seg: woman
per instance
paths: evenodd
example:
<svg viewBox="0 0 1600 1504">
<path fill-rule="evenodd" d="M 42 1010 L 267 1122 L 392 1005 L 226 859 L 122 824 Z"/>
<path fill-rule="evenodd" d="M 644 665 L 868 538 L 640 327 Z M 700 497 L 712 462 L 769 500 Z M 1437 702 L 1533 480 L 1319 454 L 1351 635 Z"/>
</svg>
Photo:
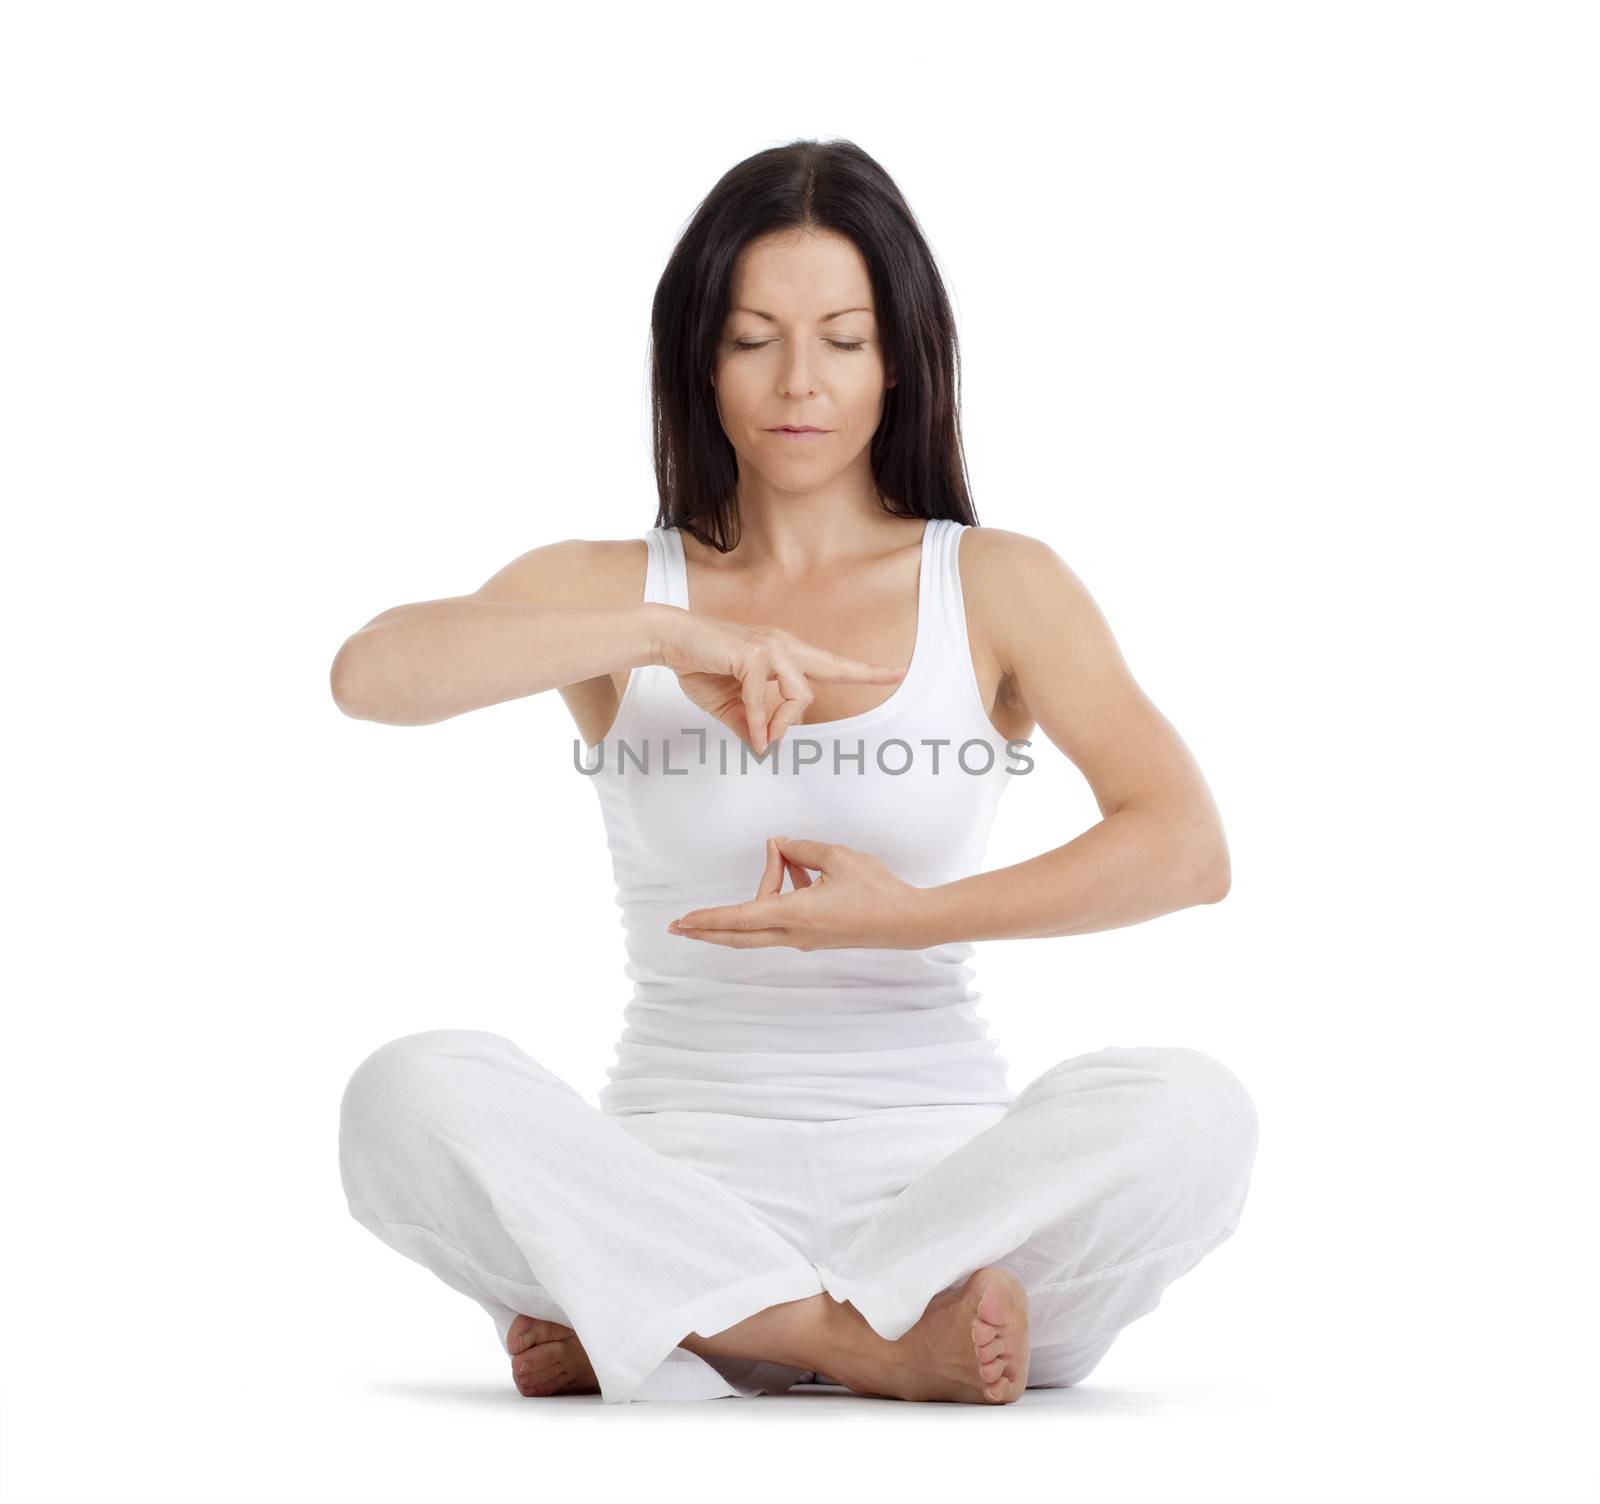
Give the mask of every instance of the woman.
<svg viewBox="0 0 1600 1504">
<path fill-rule="evenodd" d="M 1014 1094 L 971 985 L 974 940 L 1085 934 L 1222 898 L 1230 884 L 1225 840 L 1205 783 L 1175 732 L 1135 685 L 1093 600 L 1048 545 L 975 523 L 959 445 L 954 321 L 931 255 L 892 180 L 853 144 L 803 141 L 760 153 L 732 169 L 698 208 L 660 282 L 651 319 L 659 523 L 641 540 L 551 543 L 515 559 L 472 596 L 397 607 L 349 638 L 333 665 L 334 697 L 349 715 L 416 725 L 556 687 L 574 715 L 610 841 L 635 993 L 599 1109 L 503 1036 L 446 1028 L 390 1040 L 356 1069 L 341 1104 L 341 1171 L 353 1216 L 490 1311 L 522 1394 L 598 1392 L 606 1402 L 779 1392 L 815 1379 L 874 1396 L 997 1404 L 1084 1378 L 1126 1325 L 1237 1226 L 1255 1153 L 1256 1112 L 1238 1078 L 1211 1057 L 1186 1048 L 1109 1048 L 1065 1060 Z M 998 795 L 1031 766 L 1026 739 L 1037 723 L 1089 779 L 1106 818 L 1074 840 L 998 872 L 979 871 Z"/>
</svg>

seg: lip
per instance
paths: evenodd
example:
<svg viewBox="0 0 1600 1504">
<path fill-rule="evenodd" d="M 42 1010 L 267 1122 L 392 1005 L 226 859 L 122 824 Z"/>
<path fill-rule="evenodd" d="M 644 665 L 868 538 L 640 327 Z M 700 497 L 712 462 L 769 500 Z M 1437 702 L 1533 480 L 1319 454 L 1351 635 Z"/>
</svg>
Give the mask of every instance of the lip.
<svg viewBox="0 0 1600 1504">
<path fill-rule="evenodd" d="M 767 431 L 781 436 L 796 438 L 802 438 L 818 436 L 825 434 L 830 431 L 812 427 L 797 428 L 785 426 L 777 428 L 768 429 Z"/>
</svg>

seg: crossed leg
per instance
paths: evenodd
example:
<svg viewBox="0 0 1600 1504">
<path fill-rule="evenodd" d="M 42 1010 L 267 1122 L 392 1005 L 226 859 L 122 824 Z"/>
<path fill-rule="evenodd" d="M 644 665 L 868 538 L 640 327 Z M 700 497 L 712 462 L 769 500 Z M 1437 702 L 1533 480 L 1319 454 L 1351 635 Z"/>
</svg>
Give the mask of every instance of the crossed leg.
<svg viewBox="0 0 1600 1504">
<path fill-rule="evenodd" d="M 1029 1295 L 1030 1388 L 1076 1384 L 1094 1368 L 1124 1326 L 1157 1307 L 1163 1290 L 1234 1232 L 1245 1200 L 1259 1132 L 1256 1111 L 1246 1089 L 1226 1066 L 1200 1051 L 1177 1047 L 1111 1047 L 1063 1061 L 1031 1082 L 995 1122 L 930 1167 L 860 1229 L 829 1263 L 816 1266 L 829 1295 L 851 1303 L 880 1337 L 898 1340 L 919 1321 L 931 1297 L 962 1289 L 975 1269 L 996 1265 L 1014 1272 Z"/>
<path fill-rule="evenodd" d="M 339 1133 L 341 1179 L 351 1214 L 375 1235 L 484 1307 L 493 1318 L 503 1349 L 518 1313 L 572 1327 L 580 1336 L 606 1403 L 642 1398 L 698 1399 L 787 1387 L 799 1374 L 750 1364 L 738 1388 L 704 1359 L 678 1346 L 686 1333 L 719 1331 L 769 1306 L 821 1292 L 815 1266 L 734 1194 L 709 1176 L 645 1146 L 509 1040 L 480 1030 L 444 1029 L 404 1036 L 380 1046 L 356 1068 L 342 1096 Z"/>
<path fill-rule="evenodd" d="M 1163 1289 L 1235 1230 L 1257 1138 L 1254 1108 L 1238 1079 L 1212 1058 L 1187 1049 L 1108 1049 L 1062 1062 L 1032 1083 L 994 1123 L 922 1174 L 862 1227 L 830 1265 L 814 1264 L 719 1182 L 642 1144 L 507 1039 L 477 1030 L 436 1030 L 395 1039 L 372 1053 L 353 1074 L 341 1104 L 340 1169 L 351 1213 L 384 1241 L 480 1303 L 492 1315 L 503 1347 L 518 1313 L 578 1330 L 605 1400 L 709 1397 L 787 1388 L 800 1374 L 780 1358 L 744 1364 L 737 1379 L 681 1345 L 685 1334 L 722 1333 L 753 1316 L 821 1293 L 851 1305 L 879 1339 L 897 1342 L 934 1306 L 961 1292 L 974 1272 L 991 1264 L 1014 1272 L 1031 1299 L 1031 1388 L 1071 1384 L 1086 1376 L 1125 1324 L 1154 1308 Z"/>
</svg>

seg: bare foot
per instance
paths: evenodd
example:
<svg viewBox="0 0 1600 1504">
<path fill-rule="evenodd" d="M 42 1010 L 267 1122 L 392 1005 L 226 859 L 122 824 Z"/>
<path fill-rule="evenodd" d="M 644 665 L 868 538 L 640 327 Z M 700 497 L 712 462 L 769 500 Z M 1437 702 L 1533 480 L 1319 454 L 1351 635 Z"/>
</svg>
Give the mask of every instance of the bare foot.
<svg viewBox="0 0 1600 1504">
<path fill-rule="evenodd" d="M 600 1393 L 593 1367 L 573 1328 L 518 1313 L 508 1332 L 507 1347 L 512 1357 L 512 1374 L 517 1388 L 525 1396 L 540 1397 L 566 1393 Z"/>
<path fill-rule="evenodd" d="M 1030 1354 L 1027 1292 L 1015 1274 L 1001 1267 L 987 1266 L 974 1272 L 961 1289 L 936 1294 L 918 1322 L 891 1347 L 895 1369 L 886 1376 L 893 1396 L 910 1400 L 979 1403 L 1011 1403 L 1026 1389 Z"/>
</svg>

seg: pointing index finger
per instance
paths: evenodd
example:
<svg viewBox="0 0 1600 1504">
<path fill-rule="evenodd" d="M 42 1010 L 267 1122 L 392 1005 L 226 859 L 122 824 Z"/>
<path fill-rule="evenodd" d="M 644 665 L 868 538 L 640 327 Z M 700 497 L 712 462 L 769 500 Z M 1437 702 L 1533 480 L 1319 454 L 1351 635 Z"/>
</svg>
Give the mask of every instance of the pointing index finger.
<svg viewBox="0 0 1600 1504">
<path fill-rule="evenodd" d="M 821 682 L 850 683 L 890 683 L 903 676 L 907 669 L 873 664 L 852 658 L 806 643 L 801 654 L 802 666 L 808 677 Z"/>
</svg>

